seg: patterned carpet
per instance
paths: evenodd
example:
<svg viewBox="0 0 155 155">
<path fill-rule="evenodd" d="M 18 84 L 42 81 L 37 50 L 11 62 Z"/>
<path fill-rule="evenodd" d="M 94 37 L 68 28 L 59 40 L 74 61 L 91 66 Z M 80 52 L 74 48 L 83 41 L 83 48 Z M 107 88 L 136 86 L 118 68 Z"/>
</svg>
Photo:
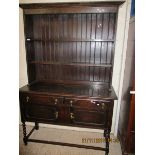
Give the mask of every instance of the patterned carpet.
<svg viewBox="0 0 155 155">
<path fill-rule="evenodd" d="M 62 142 L 80 144 L 89 145 L 93 146 L 104 147 L 105 145 L 106 144 L 102 142 L 98 143 L 93 143 L 90 141 L 87 142 L 89 143 L 82 143 L 82 139 L 85 138 L 85 139 L 89 138 L 94 139 L 99 138 L 103 138 L 102 135 L 102 133 L 88 132 L 84 131 L 77 131 L 62 129 L 50 128 L 40 127 L 39 130 L 33 132 L 33 133 L 31 136 L 31 138 L 33 138 L 45 140 L 49 140 Z M 99 150 L 95 150 L 80 148 L 71 147 L 54 145 L 49 144 L 45 144 L 35 143 L 29 142 L 27 146 L 24 145 L 22 140 L 23 138 L 22 128 L 21 124 L 19 128 L 20 130 L 20 135 L 19 154 L 22 155 L 104 155 L 104 152 Z M 111 136 L 111 140 L 114 141 L 110 143 L 110 150 L 109 155 L 121 155 L 121 150 L 120 145 L 116 138 L 112 135 Z M 31 126 L 27 126 L 27 132 L 31 130 L 32 127 Z"/>
</svg>

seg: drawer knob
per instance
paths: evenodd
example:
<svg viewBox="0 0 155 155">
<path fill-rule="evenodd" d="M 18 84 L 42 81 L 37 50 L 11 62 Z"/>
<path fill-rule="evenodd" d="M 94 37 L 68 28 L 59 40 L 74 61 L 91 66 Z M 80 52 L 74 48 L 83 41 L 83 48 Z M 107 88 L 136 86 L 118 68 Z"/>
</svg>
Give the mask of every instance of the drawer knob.
<svg viewBox="0 0 155 155">
<path fill-rule="evenodd" d="M 95 104 L 95 101 L 93 100 L 91 100 L 91 103 Z"/>
<path fill-rule="evenodd" d="M 97 106 L 101 105 L 99 104 L 98 102 Z"/>
<path fill-rule="evenodd" d="M 74 114 L 72 113 L 70 113 L 70 118 L 73 119 L 74 119 Z"/>
<path fill-rule="evenodd" d="M 58 100 L 59 99 L 55 99 L 55 104 L 57 104 Z"/>
<path fill-rule="evenodd" d="M 28 103 L 29 101 L 29 97 L 27 95 L 26 100 Z"/>
<path fill-rule="evenodd" d="M 73 101 L 71 99 L 70 104 L 71 108 L 72 106 Z"/>
</svg>

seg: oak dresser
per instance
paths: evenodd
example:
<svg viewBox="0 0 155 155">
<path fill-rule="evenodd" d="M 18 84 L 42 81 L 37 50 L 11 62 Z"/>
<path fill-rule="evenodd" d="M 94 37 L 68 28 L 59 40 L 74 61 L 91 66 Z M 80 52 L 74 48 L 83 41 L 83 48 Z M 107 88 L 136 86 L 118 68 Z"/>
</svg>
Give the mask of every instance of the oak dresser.
<svg viewBox="0 0 155 155">
<path fill-rule="evenodd" d="M 91 149 L 102 150 L 108 155 L 109 151 L 109 142 L 112 120 L 114 102 L 117 98 L 111 83 L 112 78 L 116 29 L 118 8 L 120 3 L 103 3 L 100 2 L 96 3 L 76 3 L 42 4 L 20 4 L 20 7 L 23 8 L 24 14 L 24 26 L 25 36 L 26 54 L 27 66 L 28 84 L 19 90 L 21 116 L 21 120 L 23 124 L 24 141 L 25 145 L 29 142 L 47 143 L 48 144 L 68 146 Z M 79 127 L 99 129 L 104 130 L 104 136 L 106 141 L 105 148 L 49 141 L 33 139 L 29 138 L 33 131 L 39 129 L 39 123 L 41 123 Z M 26 122 L 34 122 L 35 126 L 30 133 L 26 134 Z"/>
</svg>

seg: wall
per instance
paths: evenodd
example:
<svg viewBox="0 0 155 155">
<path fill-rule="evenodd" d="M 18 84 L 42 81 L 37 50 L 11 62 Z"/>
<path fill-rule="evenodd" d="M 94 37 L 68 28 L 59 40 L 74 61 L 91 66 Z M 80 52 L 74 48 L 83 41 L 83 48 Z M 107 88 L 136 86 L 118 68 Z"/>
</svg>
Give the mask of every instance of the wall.
<svg viewBox="0 0 155 155">
<path fill-rule="evenodd" d="M 124 75 L 123 84 L 121 100 L 120 111 L 119 116 L 118 131 L 120 136 L 123 137 L 122 140 L 126 140 L 123 138 L 126 136 L 128 124 L 129 115 L 130 103 L 130 94 L 131 88 L 133 85 L 134 78 L 135 56 L 135 21 L 134 17 L 130 20 L 129 29 L 129 34 L 127 46 L 127 53 L 126 58 Z"/>
<path fill-rule="evenodd" d="M 118 18 L 117 29 L 116 40 L 115 51 L 114 64 L 113 75 L 112 84 L 115 90 L 119 100 L 115 101 L 113 113 L 112 130 L 112 131 L 116 137 L 117 133 L 118 127 L 119 116 L 121 101 L 122 92 L 124 75 L 125 67 L 126 55 L 127 45 L 128 33 L 130 16 L 131 0 L 128 0 L 119 7 Z"/>
<path fill-rule="evenodd" d="M 27 84 L 28 80 L 27 77 L 27 73 L 26 58 L 25 46 L 24 31 L 23 16 L 23 11 L 20 7 L 19 12 L 19 87 L 21 87 Z"/>
<path fill-rule="evenodd" d="M 113 132 L 116 136 L 117 134 L 118 123 L 120 104 L 121 100 L 119 99 L 121 95 L 122 89 L 122 84 L 124 73 L 125 62 L 126 54 L 126 48 L 127 44 L 128 30 L 129 18 L 130 10 L 131 0 L 126 0 L 126 2 L 124 3 L 119 7 L 118 18 L 116 41 L 115 54 L 114 64 L 113 77 L 112 83 L 117 95 L 118 95 L 118 101 L 115 101 L 114 111 L 113 115 L 112 128 L 112 134 Z M 26 56 L 25 58 L 25 54 L 24 38 L 23 25 L 23 21 L 22 17 L 23 13 L 21 8 L 20 11 L 20 46 L 19 50 L 20 56 L 20 60 L 19 64 L 20 68 L 19 80 L 20 78 L 19 85 L 20 87 L 26 84 L 28 80 L 27 79 Z M 37 3 L 42 2 L 46 3 L 53 2 L 78 2 L 82 1 L 82 2 L 86 1 L 90 2 L 91 1 L 122 1 L 120 0 L 58 0 L 20 0 L 20 3 Z M 78 128 L 77 128 L 77 130 L 83 130 Z M 100 131 L 98 130 L 93 130 L 96 131 Z M 121 0 L 123 1 L 125 0 Z"/>
</svg>

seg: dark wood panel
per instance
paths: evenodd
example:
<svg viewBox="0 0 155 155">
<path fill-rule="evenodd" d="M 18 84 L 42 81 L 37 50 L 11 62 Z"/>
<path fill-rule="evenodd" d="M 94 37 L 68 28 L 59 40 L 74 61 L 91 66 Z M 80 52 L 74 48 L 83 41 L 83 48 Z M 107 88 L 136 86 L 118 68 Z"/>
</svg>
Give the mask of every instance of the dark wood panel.
<svg viewBox="0 0 155 155">
<path fill-rule="evenodd" d="M 60 7 L 60 6 L 58 7 L 48 6 L 48 8 L 42 8 L 44 7 L 36 8 L 25 8 L 24 11 L 25 14 L 62 14 L 66 13 L 70 14 L 75 13 L 91 13 L 89 12 L 94 13 L 110 13 L 108 12 L 116 13 L 118 10 L 118 8 L 115 4 L 114 6 L 110 5 L 97 6 L 93 7 L 95 6 L 75 6 L 73 5 L 72 7 L 68 6 Z"/>
<path fill-rule="evenodd" d="M 111 68 L 107 67 L 90 66 L 84 66 L 86 67 L 75 65 L 70 66 L 66 65 L 62 66 L 63 65 L 48 65 L 36 64 L 36 68 L 40 71 L 37 72 L 37 80 L 52 80 L 50 79 L 69 81 L 67 80 L 82 81 L 102 82 L 109 83 L 111 75 Z M 100 72 L 100 78 L 99 76 L 98 72 L 99 74 Z M 86 70 L 89 70 L 87 73 Z"/>
<path fill-rule="evenodd" d="M 30 83 L 36 80 L 37 78 L 37 72 L 36 65 L 34 64 L 28 64 L 27 67 L 28 80 L 29 82 Z"/>
<path fill-rule="evenodd" d="M 112 2 L 107 1 L 106 3 L 106 1 L 102 2 L 83 2 L 77 3 L 79 2 L 62 3 L 32 3 L 28 4 L 24 3 L 20 3 L 19 6 L 24 9 L 30 9 L 34 8 L 32 9 L 43 8 L 59 8 L 70 7 L 71 9 L 71 5 L 73 7 L 77 6 L 75 7 L 79 6 L 80 7 L 104 7 L 102 6 L 107 7 L 116 7 L 125 2 L 125 0 L 124 1 L 122 0 L 115 2 L 114 1 Z"/>
<path fill-rule="evenodd" d="M 116 18 L 116 14 L 112 13 L 97 14 L 95 13 L 90 13 L 88 14 L 70 14 L 36 15 L 26 15 L 26 19 L 27 27 L 31 27 L 26 30 L 27 44 L 28 62 L 34 63 L 36 72 L 35 80 L 50 80 L 54 79 L 63 80 L 71 80 L 94 81 L 111 82 L 112 66 L 111 65 L 113 61 L 114 44 L 115 28 Z M 111 67 L 111 68 L 104 68 L 106 67 Z"/>
<path fill-rule="evenodd" d="M 57 107 L 53 106 L 48 106 L 32 104 L 25 104 L 25 117 L 27 121 L 42 121 L 40 120 L 49 122 L 56 121 L 57 121 L 58 114 Z"/>
<path fill-rule="evenodd" d="M 27 63 L 32 64 L 36 64 L 51 65 L 60 65 L 75 66 L 87 66 L 88 67 L 90 66 L 94 67 L 92 66 L 101 67 L 112 67 L 112 63 L 111 65 L 110 62 L 106 64 L 103 64 L 99 63 L 101 64 L 97 63 L 96 64 L 92 63 L 93 64 L 88 63 L 84 62 L 86 63 L 69 63 L 65 62 L 67 63 L 62 63 L 62 61 L 55 62 L 49 61 L 30 61 Z"/>
<path fill-rule="evenodd" d="M 69 107 L 64 104 L 64 105 L 59 106 L 58 109 L 59 113 L 58 117 L 58 121 L 56 122 L 61 123 L 65 123 L 70 124 L 71 122 L 70 115 L 70 111 Z"/>
<path fill-rule="evenodd" d="M 24 93 L 22 96 L 21 102 L 22 101 L 24 103 L 31 104 L 35 103 L 35 104 L 50 105 L 59 105 L 60 103 L 60 106 L 63 102 L 63 98 L 62 97 L 45 95 L 40 95 L 34 94 Z"/>
<path fill-rule="evenodd" d="M 105 120 L 106 120 L 105 112 L 93 111 L 89 110 L 88 112 L 88 110 L 73 108 L 71 115 L 72 122 L 76 124 L 89 125 L 87 126 L 91 125 L 96 126 L 102 126 L 102 128 L 105 124 Z"/>
<path fill-rule="evenodd" d="M 28 85 L 21 88 L 20 91 L 21 92 L 25 94 L 31 94 L 41 95 L 41 94 L 53 96 L 58 96 L 75 98 L 77 97 L 81 99 L 88 99 L 93 100 L 91 99 L 105 100 L 105 99 L 109 101 L 110 100 L 117 99 L 116 95 L 112 87 L 111 86 L 111 91 L 108 84 L 103 84 L 103 82 L 99 83 L 100 82 L 92 83 L 94 82 L 90 82 L 89 85 L 82 81 L 76 81 L 76 83 L 75 85 L 75 81 L 66 81 L 65 85 L 64 82 L 65 81 L 51 81 L 47 80 L 46 82 L 38 82 L 31 84 L 33 85 Z M 91 84 L 93 83 L 93 85 Z M 22 101 L 23 103 L 23 100 Z"/>
<path fill-rule="evenodd" d="M 81 38 L 68 38 L 70 37 L 66 38 L 62 38 L 60 35 L 58 40 L 58 38 L 54 39 L 53 38 L 48 40 L 35 39 L 31 38 L 26 38 L 26 41 L 29 42 L 114 42 L 114 40 L 110 39 L 112 40 L 100 39 L 93 39 L 89 38 L 91 39 L 87 38 L 89 39 Z"/>
<path fill-rule="evenodd" d="M 93 126 L 94 125 L 98 126 L 105 125 L 104 122 L 105 122 L 106 112 L 111 105 L 111 103 L 107 100 L 101 100 L 103 101 L 95 100 L 87 100 L 83 99 L 83 100 L 69 98 L 65 100 L 62 105 L 62 99 L 58 97 L 42 95 L 28 94 L 22 94 L 21 102 L 24 106 L 25 112 L 24 110 L 25 115 L 24 118 L 28 121 L 46 122 L 57 121 L 57 123 L 70 123 L 72 122 L 72 118 L 71 114 L 73 113 L 74 117 L 75 117 L 74 122 L 76 124 L 84 124 L 89 126 L 89 125 Z M 57 104 L 50 104 L 56 102 Z M 78 114 L 79 115 L 81 116 L 79 118 Z M 72 100 L 72 104 L 71 106 L 71 102 Z"/>
<path fill-rule="evenodd" d="M 87 109 L 91 110 L 90 109 L 94 110 L 94 109 L 98 111 L 105 111 L 106 107 L 107 109 L 107 104 L 110 104 L 110 102 L 105 100 L 98 100 L 90 99 L 86 100 L 86 99 L 81 100 L 83 99 L 71 98 L 66 98 L 65 100 L 65 104 L 70 106 L 73 107 L 78 108 L 82 107 L 83 109 Z M 90 91 L 89 93 L 91 93 Z"/>
</svg>

